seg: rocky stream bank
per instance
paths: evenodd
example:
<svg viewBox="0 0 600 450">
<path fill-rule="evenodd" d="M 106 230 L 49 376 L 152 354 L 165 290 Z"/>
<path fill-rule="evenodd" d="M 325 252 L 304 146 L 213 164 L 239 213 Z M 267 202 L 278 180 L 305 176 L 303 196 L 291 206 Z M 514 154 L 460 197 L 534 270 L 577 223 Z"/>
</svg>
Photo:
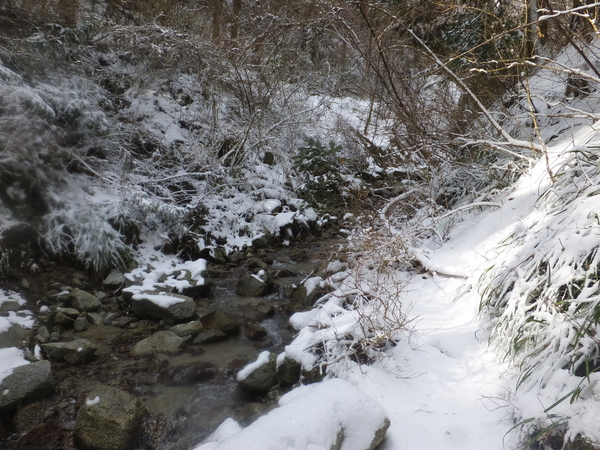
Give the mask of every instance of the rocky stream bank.
<svg viewBox="0 0 600 450">
<path fill-rule="evenodd" d="M 291 359 L 275 364 L 275 357 L 293 337 L 288 324 L 289 315 L 297 311 L 309 309 L 323 288 L 316 277 L 325 278 L 328 260 L 337 259 L 342 240 L 337 239 L 339 226 L 333 226 L 317 239 L 311 234 L 288 248 L 263 241 L 245 250 L 229 254 L 214 252 L 204 265 L 174 267 L 153 279 L 155 291 L 146 289 L 143 278 L 114 272 L 102 281 L 91 280 L 84 272 L 41 258 L 32 272 L 31 267 L 16 268 L 2 289 L 20 294 L 26 303 L 5 301 L 0 307 L 3 316 L 30 311 L 35 323 L 32 328 L 14 324 L 0 336 L 0 348 L 17 347 L 23 349 L 30 363 L 17 368 L 0 383 L 0 447 L 10 450 L 25 450 L 42 448 L 91 450 L 126 449 L 187 450 L 197 444 L 229 416 L 245 426 L 274 407 L 277 399 L 301 379 L 306 383 L 319 379 L 319 372 L 303 373 L 299 364 Z M 270 351 L 269 363 L 238 382 L 235 375 L 264 351 Z M 188 280 L 186 289 L 176 292 L 169 280 Z M 151 268 L 144 268 L 145 277 L 152 275 Z"/>
</svg>

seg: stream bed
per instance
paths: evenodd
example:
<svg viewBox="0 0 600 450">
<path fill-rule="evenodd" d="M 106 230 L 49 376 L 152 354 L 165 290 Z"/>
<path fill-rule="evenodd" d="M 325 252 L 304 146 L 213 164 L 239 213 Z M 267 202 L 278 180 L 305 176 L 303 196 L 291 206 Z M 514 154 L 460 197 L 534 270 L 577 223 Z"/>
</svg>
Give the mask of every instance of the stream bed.
<svg viewBox="0 0 600 450">
<path fill-rule="evenodd" d="M 281 388 L 259 395 L 242 391 L 236 381 L 236 373 L 265 350 L 278 355 L 294 337 L 288 323 L 290 315 L 299 310 L 310 308 L 311 304 L 296 295 L 297 288 L 304 279 L 317 275 L 324 269 L 339 242 L 316 242 L 297 247 L 267 250 L 263 259 L 268 263 L 267 271 L 273 279 L 274 289 L 264 297 L 242 297 L 236 294 L 236 286 L 241 276 L 258 271 L 244 261 L 234 264 L 209 264 L 208 270 L 212 285 L 209 295 L 195 299 L 199 317 L 218 310 L 240 325 L 240 331 L 223 340 L 204 344 L 189 343 L 177 354 L 156 353 L 150 356 L 132 357 L 131 349 L 139 341 L 161 330 L 168 330 L 174 325 L 158 320 L 139 320 L 134 317 L 124 327 L 101 323 L 92 323 L 83 331 L 51 325 L 40 306 L 47 303 L 35 299 L 46 298 L 51 285 L 76 283 L 91 292 L 96 287 L 80 274 L 78 278 L 64 268 L 51 267 L 39 274 L 37 284 L 23 294 L 37 319 L 33 330 L 19 330 L 19 339 L 28 338 L 32 347 L 37 341 L 41 325 L 45 324 L 52 332 L 50 340 L 69 341 L 76 339 L 87 339 L 97 347 L 96 357 L 85 365 L 71 365 L 64 362 L 51 361 L 57 384 L 54 395 L 19 408 L 15 416 L 0 418 L 0 447 L 7 450 L 39 449 L 42 444 L 56 450 L 76 448 L 74 438 L 77 411 L 85 400 L 85 393 L 97 385 L 106 385 L 120 389 L 139 399 L 149 413 L 142 426 L 138 450 L 187 450 L 195 447 L 229 416 L 245 427 L 274 407 L 279 396 L 284 392 Z M 102 313 L 128 317 L 118 290 L 111 291 L 103 301 Z M 181 381 L 187 374 L 164 377 L 173 368 L 199 367 L 207 373 L 202 380 L 195 374 L 191 382 Z"/>
</svg>

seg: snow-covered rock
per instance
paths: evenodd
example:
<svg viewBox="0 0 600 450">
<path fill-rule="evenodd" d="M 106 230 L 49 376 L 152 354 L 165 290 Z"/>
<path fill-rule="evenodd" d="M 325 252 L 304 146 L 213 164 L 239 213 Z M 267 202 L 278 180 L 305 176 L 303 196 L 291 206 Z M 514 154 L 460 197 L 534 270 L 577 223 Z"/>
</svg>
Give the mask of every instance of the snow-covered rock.
<svg viewBox="0 0 600 450">
<path fill-rule="evenodd" d="M 175 321 L 184 321 L 192 319 L 196 313 L 196 305 L 192 298 L 178 294 L 168 294 L 164 292 L 156 291 L 145 291 L 134 294 L 131 300 L 132 309 L 134 314 L 141 319 L 163 319 Z"/>
<path fill-rule="evenodd" d="M 244 297 L 259 297 L 264 296 L 270 293 L 272 288 L 272 283 L 265 271 L 261 270 L 258 275 L 247 275 L 241 278 L 238 283 L 236 289 L 237 295 Z"/>
<path fill-rule="evenodd" d="M 276 356 L 267 351 L 260 353 L 256 361 L 249 364 L 237 373 L 237 378 L 238 384 L 242 389 L 256 393 L 265 393 L 272 389 L 277 383 L 277 379 Z"/>
<path fill-rule="evenodd" d="M 45 360 L 23 365 L 13 368 L 10 374 L 4 378 L 0 384 L 0 412 L 10 412 L 17 408 L 19 404 L 24 404 L 47 397 L 53 394 L 56 382 L 53 375 L 50 362 Z"/>
</svg>

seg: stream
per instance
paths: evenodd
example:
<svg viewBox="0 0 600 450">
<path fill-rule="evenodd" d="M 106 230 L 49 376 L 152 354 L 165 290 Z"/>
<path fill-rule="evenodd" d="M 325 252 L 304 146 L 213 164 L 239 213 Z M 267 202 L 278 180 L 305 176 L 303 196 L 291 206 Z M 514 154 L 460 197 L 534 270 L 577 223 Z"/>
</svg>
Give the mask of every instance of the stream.
<svg viewBox="0 0 600 450">
<path fill-rule="evenodd" d="M 156 320 L 139 320 L 135 318 L 125 328 L 101 323 L 91 324 L 83 331 L 53 327 L 55 339 L 61 341 L 85 338 L 97 345 L 96 358 L 88 364 L 74 366 L 61 362 L 52 362 L 58 385 L 53 396 L 20 408 L 10 424 L 0 421 L 0 448 L 11 450 L 39 449 L 42 443 L 52 442 L 52 448 L 56 450 L 75 448 L 73 437 L 76 413 L 85 398 L 85 392 L 98 384 L 110 385 L 136 396 L 148 410 L 149 416 L 144 423 L 138 450 L 187 450 L 195 447 L 229 416 L 245 427 L 274 407 L 278 398 L 284 391 L 280 388 L 263 395 L 250 394 L 240 389 L 236 381 L 236 373 L 264 350 L 277 354 L 294 338 L 288 323 L 289 317 L 296 311 L 311 307 L 293 296 L 294 289 L 303 279 L 320 274 L 340 241 L 312 241 L 295 247 L 266 250 L 264 259 L 269 263 L 267 271 L 274 282 L 273 292 L 263 297 L 241 297 L 236 294 L 236 284 L 243 275 L 256 272 L 245 260 L 237 264 L 209 264 L 208 271 L 213 286 L 207 298 L 195 298 L 200 318 L 203 312 L 218 310 L 242 324 L 240 332 L 222 341 L 199 345 L 187 343 L 180 353 L 172 355 L 160 353 L 144 357 L 132 357 L 129 350 L 140 340 L 158 331 L 167 330 L 173 326 Z M 65 267 L 50 269 L 40 274 L 37 285 L 23 294 L 34 314 L 43 302 L 36 301 L 34 306 L 33 299 L 42 297 L 51 284 L 76 279 Z M 165 382 L 162 375 L 167 368 L 203 364 L 210 369 L 206 380 L 184 383 Z M 102 313 L 124 314 L 119 296 L 109 295 L 103 302 Z M 40 326 L 49 320 L 38 312 L 38 322 L 27 338 L 34 343 Z M 82 280 L 82 288 L 93 292 L 93 285 Z M 255 335 L 248 330 L 258 328 L 263 331 Z"/>
</svg>

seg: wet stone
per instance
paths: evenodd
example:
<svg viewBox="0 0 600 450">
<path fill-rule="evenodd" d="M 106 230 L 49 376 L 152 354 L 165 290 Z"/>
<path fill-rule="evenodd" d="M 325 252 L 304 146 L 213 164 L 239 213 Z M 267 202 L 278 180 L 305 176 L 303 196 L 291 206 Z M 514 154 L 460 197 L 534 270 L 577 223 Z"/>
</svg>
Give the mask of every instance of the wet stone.
<svg viewBox="0 0 600 450">
<path fill-rule="evenodd" d="M 125 277 L 124 276 L 119 270 L 115 269 L 113 269 L 109 274 L 103 281 L 103 284 L 108 287 L 115 288 L 122 285 L 125 281 Z"/>
<path fill-rule="evenodd" d="M 87 314 L 88 322 L 93 325 L 99 325 L 103 324 L 104 320 L 104 316 L 102 313 L 92 312 Z"/>
<path fill-rule="evenodd" d="M 245 260 L 246 258 L 246 254 L 240 251 L 234 251 L 229 257 L 230 262 L 234 264 L 238 264 Z"/>
<path fill-rule="evenodd" d="M 240 279 L 236 287 L 236 294 L 243 297 L 259 297 L 267 295 L 272 291 L 272 283 L 265 274 L 264 276 L 257 275 L 246 275 Z"/>
<path fill-rule="evenodd" d="M 276 356 L 270 353 L 268 362 L 255 369 L 243 379 L 238 380 L 238 385 L 243 389 L 255 393 L 263 394 L 267 392 L 277 385 L 277 379 Z"/>
<path fill-rule="evenodd" d="M 251 269 L 261 269 L 265 270 L 268 268 L 268 264 L 258 258 L 252 258 L 248 260 L 248 268 Z"/>
<path fill-rule="evenodd" d="M 19 302 L 10 300 L 6 301 L 4 301 L 0 306 L 0 312 L 8 312 L 12 311 L 15 312 L 19 310 L 20 306 Z"/>
<path fill-rule="evenodd" d="M 208 344 L 225 340 L 228 338 L 228 335 L 222 331 L 218 330 L 208 330 L 203 332 L 202 332 L 194 339 L 193 343 L 199 345 Z"/>
<path fill-rule="evenodd" d="M 41 326 L 38 330 L 36 337 L 36 339 L 39 343 L 43 343 L 47 342 L 50 337 L 50 334 L 46 326 Z"/>
<path fill-rule="evenodd" d="M 206 330 L 218 330 L 223 332 L 229 335 L 235 335 L 239 333 L 240 327 L 240 323 L 237 321 L 231 318 L 223 312 L 218 310 L 210 313 L 202 317 L 201 321 Z"/>
<path fill-rule="evenodd" d="M 299 380 L 301 375 L 302 367 L 300 363 L 293 359 L 288 357 L 284 357 L 283 361 L 277 366 L 277 377 L 280 385 L 284 385 L 283 386 L 296 384 Z"/>
<path fill-rule="evenodd" d="M 168 367 L 162 370 L 159 377 L 160 381 L 168 385 L 189 385 L 207 381 L 212 379 L 216 376 L 217 372 L 216 366 L 212 363 L 208 362 L 196 362 L 194 363 L 186 363 Z"/>
<path fill-rule="evenodd" d="M 107 325 L 112 325 L 112 324 L 118 317 L 117 315 L 113 313 L 109 313 L 104 319 L 103 324 L 109 326 Z"/>
<path fill-rule="evenodd" d="M 281 268 L 283 269 L 278 269 L 274 270 L 271 274 L 272 278 L 276 279 L 285 278 L 289 278 L 297 276 L 297 274 L 289 269 L 285 268 Z"/>
<path fill-rule="evenodd" d="M 59 308 L 56 312 L 53 317 L 53 322 L 55 325 L 59 325 L 67 327 L 73 326 L 75 320 L 79 316 L 80 312 L 73 308 Z"/>
<path fill-rule="evenodd" d="M 168 422 L 166 416 L 161 413 L 154 416 L 145 418 L 142 425 L 142 433 L 143 443 L 142 448 L 156 449 L 166 440 L 168 432 Z"/>
<path fill-rule="evenodd" d="M 273 315 L 275 309 L 273 305 L 269 303 L 265 302 L 261 302 L 257 303 L 255 308 L 257 312 L 264 315 L 265 317 L 269 317 Z"/>
<path fill-rule="evenodd" d="M 18 409 L 13 421 L 16 430 L 20 432 L 24 432 L 43 422 L 45 411 L 43 401 L 37 401 L 23 406 Z"/>
<path fill-rule="evenodd" d="M 169 294 L 168 297 L 180 299 L 180 301 L 164 306 L 158 304 L 153 301 L 154 298 L 162 294 L 157 291 L 145 291 L 134 295 L 131 301 L 132 309 L 134 314 L 141 319 L 161 319 L 174 321 L 178 322 L 190 320 L 196 315 L 196 303 L 189 297 L 177 294 Z"/>
<path fill-rule="evenodd" d="M 259 340 L 267 336 L 267 330 L 259 324 L 247 324 L 244 328 L 244 335 L 248 338 L 252 340 Z"/>
</svg>

